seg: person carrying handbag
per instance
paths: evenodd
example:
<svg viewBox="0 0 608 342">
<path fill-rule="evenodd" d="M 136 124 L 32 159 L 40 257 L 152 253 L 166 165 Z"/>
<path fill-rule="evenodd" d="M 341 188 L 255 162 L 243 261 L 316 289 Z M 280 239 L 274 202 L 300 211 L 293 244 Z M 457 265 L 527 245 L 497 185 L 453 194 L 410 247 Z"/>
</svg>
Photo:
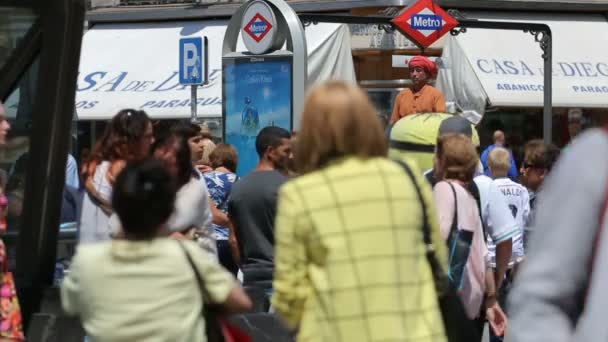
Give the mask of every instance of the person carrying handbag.
<svg viewBox="0 0 608 342">
<path fill-rule="evenodd" d="M 449 134 L 441 136 L 438 140 L 435 161 L 436 176 L 440 181 L 435 185 L 434 190 L 435 201 L 438 209 L 440 230 L 443 238 L 447 241 L 450 252 L 448 273 L 451 285 L 457 289 L 464 306 L 467 318 L 475 321 L 481 335 L 486 317 L 496 335 L 503 336 L 507 321 L 506 316 L 497 302 L 493 275 L 488 269 L 489 265 L 488 254 L 484 239 L 484 235 L 477 204 L 474 198 L 466 189 L 467 183 L 472 181 L 478 162 L 477 154 L 471 141 L 467 136 L 460 134 Z"/>
<path fill-rule="evenodd" d="M 61 285 L 61 302 L 66 313 L 79 316 L 88 337 L 93 341 L 158 341 L 175 342 L 208 341 L 205 319 L 201 313 L 208 302 L 215 304 L 226 314 L 244 312 L 251 308 L 251 302 L 234 277 L 224 269 L 193 241 L 178 242 L 167 237 L 167 222 L 174 209 L 176 194 L 175 181 L 167 169 L 166 163 L 158 160 L 150 159 L 130 164 L 117 176 L 112 195 L 113 209 L 122 223 L 123 237 L 112 241 L 81 245 L 73 259 L 69 273 Z M 204 280 L 205 299 L 196 275 L 202 275 Z"/>
</svg>

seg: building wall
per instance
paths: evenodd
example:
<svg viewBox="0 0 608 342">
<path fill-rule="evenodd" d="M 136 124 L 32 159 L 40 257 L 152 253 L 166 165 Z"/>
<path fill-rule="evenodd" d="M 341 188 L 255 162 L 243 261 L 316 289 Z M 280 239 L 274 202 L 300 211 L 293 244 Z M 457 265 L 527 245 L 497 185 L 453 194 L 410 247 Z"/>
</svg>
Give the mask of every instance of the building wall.
<svg viewBox="0 0 608 342">
<path fill-rule="evenodd" d="M 444 7 L 453 8 L 485 9 L 540 10 L 568 11 L 572 10 L 583 11 L 603 12 L 608 11 L 608 0 L 535 0 L 531 1 L 525 0 L 435 0 L 438 4 Z M 89 0 L 91 8 L 99 8 L 104 7 L 154 5 L 194 3 L 212 4 L 223 3 L 239 3 L 246 2 L 246 0 Z M 390 0 L 287 0 L 288 2 L 299 3 L 322 3 L 332 6 L 339 7 L 339 3 L 346 3 L 353 8 L 387 6 L 399 5 L 402 1 Z M 324 6 L 320 11 L 328 11 L 327 7 Z"/>
</svg>

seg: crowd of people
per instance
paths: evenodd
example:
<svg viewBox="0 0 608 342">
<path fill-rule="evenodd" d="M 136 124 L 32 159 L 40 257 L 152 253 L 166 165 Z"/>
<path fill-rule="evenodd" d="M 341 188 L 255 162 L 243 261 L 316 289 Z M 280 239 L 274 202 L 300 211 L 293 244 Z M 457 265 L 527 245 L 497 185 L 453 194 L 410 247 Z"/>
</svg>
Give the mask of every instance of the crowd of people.
<svg viewBox="0 0 608 342">
<path fill-rule="evenodd" d="M 154 134 L 151 121 L 143 111 L 123 110 L 113 118 L 82 171 L 86 191 L 80 223 L 80 245 L 62 286 L 62 301 L 66 312 L 79 315 L 89 338 L 95 341 L 204 341 L 210 332 L 205 322 L 204 307 L 219 307 L 223 313 L 265 312 L 279 317 L 297 341 L 456 341 L 449 321 L 457 311 L 469 325 L 460 326 L 480 341 L 487 321 L 492 341 L 539 341 L 554 335 L 551 340 L 564 341 L 573 334 L 572 312 L 586 306 L 575 301 L 582 290 L 595 298 L 603 294 L 590 291 L 606 282 L 603 274 L 590 280 L 583 266 L 593 258 L 605 258 L 605 253 L 588 253 L 593 239 L 580 240 L 572 228 L 575 220 L 586 223 L 587 230 L 596 232 L 604 191 L 585 176 L 586 188 L 572 189 L 572 195 L 581 197 L 576 215 L 561 198 L 569 196 L 555 182 L 572 168 L 581 168 L 568 160 L 581 158 L 577 140 L 556 171 L 552 171 L 560 150 L 537 139 L 526 143 L 524 161 L 516 174 L 512 154 L 505 146 L 505 133 L 495 132 L 495 143 L 480 155 L 474 139 L 475 128 L 463 117 L 447 115 L 436 124 L 431 169 L 420 169 L 427 159 L 416 146 L 400 143 L 399 122 L 413 113 L 398 119 L 387 137 L 375 110 L 362 89 L 334 80 L 313 88 L 306 98 L 298 137 L 280 127 L 263 127 L 256 136 L 257 168 L 240 179 L 236 174 L 239 156 L 232 145 L 203 146 L 200 126 L 188 123 L 177 124 L 164 134 Z M 427 257 L 431 247 L 440 262 L 449 285 L 443 287 Z M 579 142 L 608 148 L 607 134 L 594 132 Z M 460 297 L 457 310 L 445 306 L 448 287 Z M 553 243 L 578 244 L 580 249 L 549 252 Z M 583 197 L 593 190 L 598 206 L 583 208 Z M 563 233 L 540 237 L 544 230 L 563 227 Z M 538 312 L 543 311 L 544 330 L 536 330 Z M 597 319 L 587 323 L 592 330 L 605 329 Z M 425 224 L 429 227 L 432 247 L 423 239 Z M 605 182 L 605 173 L 588 174 L 597 182 Z M 592 303 L 588 310 L 602 310 Z"/>
<path fill-rule="evenodd" d="M 409 61 L 414 86 L 398 96 L 388 130 L 383 126 L 367 95 L 359 87 L 335 80 L 317 86 L 307 93 L 298 134 L 273 125 L 259 129 L 254 145 L 260 161 L 254 170 L 240 178 L 237 174 L 239 155 L 233 145 L 213 142 L 195 123 L 181 122 L 167 128 L 157 128 L 143 110 L 125 109 L 115 115 L 81 167 L 80 177 L 74 177 L 75 162 L 69 158 L 66 182 L 85 189 L 79 222 L 79 245 L 60 288 L 64 311 L 79 316 L 89 341 L 220 341 L 213 323 L 229 324 L 214 318 L 255 312 L 279 318 L 296 341 L 384 341 L 479 342 L 487 325 L 491 341 L 587 341 L 608 334 L 602 319 L 608 275 L 602 268 L 608 256 L 608 241 L 600 235 L 606 210 L 608 162 L 593 155 L 608 156 L 608 133 L 596 129 L 583 134 L 563 152 L 539 139 L 526 143 L 523 164 L 517 168 L 504 131 L 494 131 L 494 143 L 481 153 L 475 127 L 461 116 L 445 114 L 445 99 L 427 81 L 436 75 L 435 64 L 422 56 Z M 0 120 L 0 145 L 11 126 Z M 19 341 L 20 322 L 13 322 L 14 336 L 0 334 Z M 411 130 L 422 121 L 426 125 L 421 136 Z"/>
</svg>

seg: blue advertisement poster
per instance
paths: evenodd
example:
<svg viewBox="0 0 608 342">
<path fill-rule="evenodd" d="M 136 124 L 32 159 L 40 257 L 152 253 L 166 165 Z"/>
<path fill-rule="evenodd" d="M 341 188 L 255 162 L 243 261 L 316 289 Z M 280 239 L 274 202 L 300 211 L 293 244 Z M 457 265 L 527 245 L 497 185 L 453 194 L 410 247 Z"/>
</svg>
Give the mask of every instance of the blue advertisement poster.
<svg viewBox="0 0 608 342">
<path fill-rule="evenodd" d="M 258 163 L 258 157 L 255 146 L 256 137 L 260 130 L 267 126 L 277 126 L 290 130 L 292 126 L 292 64 L 290 56 L 254 58 L 248 57 L 244 58 L 224 59 L 223 70 L 224 137 L 226 143 L 234 145 L 238 151 L 239 159 L 237 173 L 240 177 L 252 171 Z"/>
</svg>

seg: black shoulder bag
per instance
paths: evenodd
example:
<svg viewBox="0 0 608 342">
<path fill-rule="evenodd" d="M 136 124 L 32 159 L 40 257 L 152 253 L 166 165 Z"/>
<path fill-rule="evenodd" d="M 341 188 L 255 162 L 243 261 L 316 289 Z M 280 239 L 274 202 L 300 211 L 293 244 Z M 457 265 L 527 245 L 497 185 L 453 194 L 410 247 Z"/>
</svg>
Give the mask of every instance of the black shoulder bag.
<svg viewBox="0 0 608 342">
<path fill-rule="evenodd" d="M 418 199 L 421 205 L 422 215 L 422 227 L 423 239 L 426 250 L 426 256 L 432 272 L 438 297 L 438 301 L 444 324 L 446 336 L 449 342 L 465 342 L 480 341 L 481 339 L 478 332 L 473 323 L 467 316 L 461 301 L 455 289 L 451 284 L 435 252 L 431 236 L 431 229 L 428 217 L 427 208 L 419 185 L 411 169 L 404 163 L 400 161 L 395 161 L 400 164 L 411 180 L 417 194 Z"/>
<path fill-rule="evenodd" d="M 461 289 L 465 270 L 469 256 L 474 233 L 472 231 L 462 230 L 458 230 L 458 203 L 456 191 L 452 183 L 451 182 L 447 182 L 451 189 L 454 200 L 454 212 L 447 244 L 449 252 L 448 269 L 448 278 L 450 282 L 456 289 Z"/>
</svg>

